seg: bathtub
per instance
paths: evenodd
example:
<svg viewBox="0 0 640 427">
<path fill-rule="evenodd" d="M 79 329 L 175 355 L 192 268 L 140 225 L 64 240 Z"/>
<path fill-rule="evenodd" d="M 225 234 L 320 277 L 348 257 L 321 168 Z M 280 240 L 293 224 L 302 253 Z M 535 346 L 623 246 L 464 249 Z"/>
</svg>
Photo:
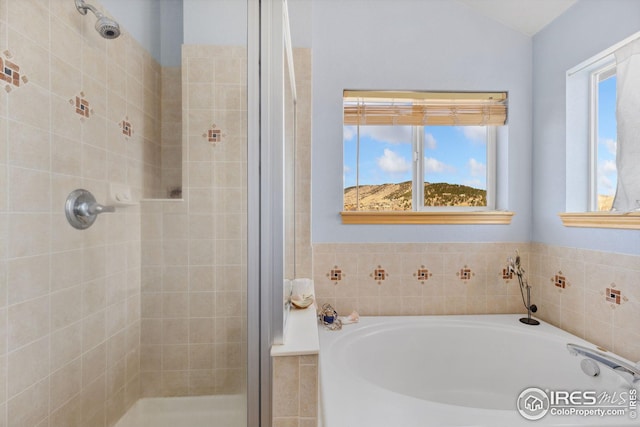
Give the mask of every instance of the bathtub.
<svg viewBox="0 0 640 427">
<path fill-rule="evenodd" d="M 625 378 L 603 366 L 599 376 L 591 377 L 582 372 L 580 365 L 582 357 L 572 356 L 566 348 L 568 342 L 595 348 L 592 344 L 543 322 L 538 326 L 525 325 L 519 322 L 520 315 L 476 315 L 470 316 L 363 317 L 358 324 L 345 325 L 341 331 L 330 331 L 320 326 L 320 425 L 326 427 L 368 427 L 489 426 L 493 427 L 574 425 L 579 426 L 640 425 L 629 408 L 629 398 L 637 397 L 638 381 L 632 388 Z M 551 411 L 537 421 L 526 420 L 515 407 L 522 391 L 532 387 L 539 388 L 541 393 L 584 391 L 596 394 L 599 400 L 606 391 L 611 398 L 610 409 L 626 411 L 623 415 L 587 416 L 571 415 L 571 408 L 547 408 Z M 589 397 L 584 397 L 584 403 L 573 410 L 589 410 L 603 407 L 591 405 Z M 575 403 L 583 396 L 576 394 Z"/>
<path fill-rule="evenodd" d="M 246 427 L 246 398 L 242 395 L 218 395 L 214 396 L 180 397 L 156 398 L 143 398 L 138 400 L 116 424 L 115 427 Z"/>
</svg>

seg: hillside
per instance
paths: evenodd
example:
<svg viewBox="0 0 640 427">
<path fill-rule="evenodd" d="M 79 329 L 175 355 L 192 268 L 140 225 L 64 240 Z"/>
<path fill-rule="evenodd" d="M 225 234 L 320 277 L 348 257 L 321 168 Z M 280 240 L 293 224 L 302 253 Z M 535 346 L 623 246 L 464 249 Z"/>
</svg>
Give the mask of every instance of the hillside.
<svg viewBox="0 0 640 427">
<path fill-rule="evenodd" d="M 600 195 L 599 193 L 598 198 L 598 211 L 610 211 L 612 207 L 614 198 L 614 196 L 604 195 Z"/>
<path fill-rule="evenodd" d="M 365 211 L 411 211 L 411 181 L 401 183 L 374 185 L 363 185 L 359 187 L 360 210 Z M 425 206 L 486 206 L 486 191 L 462 185 L 443 183 L 425 183 Z M 356 210 L 356 187 L 349 187 L 344 190 L 344 208 L 347 212 Z"/>
</svg>

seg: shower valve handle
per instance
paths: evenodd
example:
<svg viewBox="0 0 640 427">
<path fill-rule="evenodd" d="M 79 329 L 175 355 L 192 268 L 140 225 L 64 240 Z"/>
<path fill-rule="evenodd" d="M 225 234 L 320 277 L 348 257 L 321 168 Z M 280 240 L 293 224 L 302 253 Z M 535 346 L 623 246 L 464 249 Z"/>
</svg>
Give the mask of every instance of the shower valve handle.
<svg viewBox="0 0 640 427">
<path fill-rule="evenodd" d="M 107 212 L 115 212 L 115 206 L 104 206 L 96 202 L 95 198 L 89 191 L 82 189 L 77 189 L 70 193 L 66 201 L 65 208 L 66 217 L 69 222 L 74 228 L 82 230 L 91 226 L 95 221 L 99 214 Z"/>
</svg>

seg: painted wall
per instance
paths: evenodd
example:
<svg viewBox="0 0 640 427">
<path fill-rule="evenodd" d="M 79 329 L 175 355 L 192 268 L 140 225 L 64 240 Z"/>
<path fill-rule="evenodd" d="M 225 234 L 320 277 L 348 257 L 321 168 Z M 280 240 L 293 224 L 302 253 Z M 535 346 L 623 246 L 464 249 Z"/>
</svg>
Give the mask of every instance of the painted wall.
<svg viewBox="0 0 640 427">
<path fill-rule="evenodd" d="M 183 0 L 184 6 L 184 22 L 189 23 L 184 28 L 184 44 L 190 44 L 242 45 L 247 45 L 247 2 L 235 0 Z"/>
<path fill-rule="evenodd" d="M 582 0 L 533 38 L 533 177 L 533 218 L 532 241 L 551 244 L 633 254 L 640 254 L 640 231 L 622 230 L 568 228 L 563 226 L 557 214 L 565 210 L 566 160 L 565 139 L 566 135 L 565 116 L 566 101 L 565 90 L 566 71 L 621 40 L 640 30 L 640 2 L 632 0 Z"/>
<path fill-rule="evenodd" d="M 313 9 L 312 0 L 287 0 L 290 23 L 290 27 L 292 43 L 293 47 L 312 47 L 312 11 Z"/>
<path fill-rule="evenodd" d="M 313 66 L 313 120 L 312 239 L 314 243 L 331 242 L 379 242 L 528 241 L 530 237 L 531 214 L 531 39 L 492 21 L 458 2 L 400 0 L 392 2 L 376 2 L 375 8 L 367 1 L 322 0 L 313 4 L 312 14 Z M 339 213 L 342 208 L 343 171 L 342 152 L 342 90 L 347 89 L 463 90 L 509 90 L 509 106 L 508 146 L 501 156 L 508 156 L 507 180 L 509 184 L 500 204 L 517 213 L 510 226 L 386 226 L 342 225 Z"/>
<path fill-rule="evenodd" d="M 180 52 L 183 37 L 182 0 L 104 0 L 103 3 L 108 15 L 117 20 L 122 27 L 127 29 L 136 40 L 163 66 L 177 66 L 181 65 Z"/>
</svg>

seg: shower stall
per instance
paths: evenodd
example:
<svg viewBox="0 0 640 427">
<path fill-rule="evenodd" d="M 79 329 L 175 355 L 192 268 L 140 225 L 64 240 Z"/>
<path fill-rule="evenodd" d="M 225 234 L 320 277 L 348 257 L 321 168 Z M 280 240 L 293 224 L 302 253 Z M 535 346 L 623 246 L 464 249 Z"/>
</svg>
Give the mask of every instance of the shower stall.
<svg viewBox="0 0 640 427">
<path fill-rule="evenodd" d="M 283 13 L 286 3 L 254 0 L 168 0 L 160 1 L 92 0 L 0 1 L 0 171 L 0 337 L 0 426 L 145 426 L 232 427 L 270 425 L 270 360 L 267 352 L 280 327 L 278 320 L 284 259 L 283 171 L 269 163 L 282 154 L 284 130 L 273 124 L 282 120 L 284 106 L 265 99 L 285 90 L 271 72 L 283 72 Z M 78 189 L 88 189 L 105 210 L 83 231 L 68 225 L 64 210 L 66 196 Z M 259 75 L 258 62 L 281 64 Z"/>
</svg>

